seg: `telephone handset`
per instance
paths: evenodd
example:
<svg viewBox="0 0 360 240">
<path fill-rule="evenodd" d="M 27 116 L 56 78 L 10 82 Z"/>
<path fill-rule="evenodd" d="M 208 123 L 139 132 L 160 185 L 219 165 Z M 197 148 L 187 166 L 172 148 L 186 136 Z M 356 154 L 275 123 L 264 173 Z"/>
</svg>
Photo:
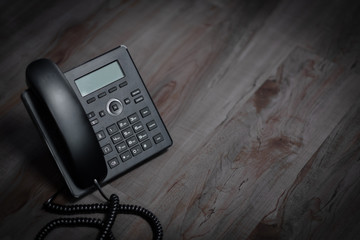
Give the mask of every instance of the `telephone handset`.
<svg viewBox="0 0 360 240">
<path fill-rule="evenodd" d="M 22 99 L 27 110 L 38 127 L 50 150 L 73 196 L 79 197 L 90 191 L 95 179 L 102 183 L 107 182 L 171 146 L 172 140 L 136 68 L 126 47 L 120 46 L 69 71 L 64 73 L 53 63 L 46 59 L 41 59 L 32 63 L 27 67 L 26 74 L 28 88 L 22 95 Z"/>
</svg>

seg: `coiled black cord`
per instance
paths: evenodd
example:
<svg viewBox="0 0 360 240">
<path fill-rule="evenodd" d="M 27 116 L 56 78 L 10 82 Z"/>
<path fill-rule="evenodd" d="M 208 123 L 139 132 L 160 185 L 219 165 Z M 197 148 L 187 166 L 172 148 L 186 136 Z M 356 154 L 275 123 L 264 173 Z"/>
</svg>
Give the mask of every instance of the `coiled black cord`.
<svg viewBox="0 0 360 240">
<path fill-rule="evenodd" d="M 134 205 L 119 204 L 119 199 L 117 195 L 113 194 L 111 196 L 108 200 L 99 188 L 102 195 L 107 199 L 107 203 L 103 204 L 95 203 L 97 204 L 81 204 L 66 206 L 54 203 L 53 202 L 57 194 L 56 194 L 43 204 L 44 209 L 49 212 L 64 215 L 88 214 L 99 213 L 105 213 L 105 218 L 103 220 L 96 218 L 79 217 L 73 218 L 59 218 L 50 222 L 40 230 L 35 239 L 40 240 L 44 239 L 53 229 L 61 227 L 94 227 L 100 229 L 97 239 L 106 240 L 110 240 L 115 239 L 111 231 L 111 229 L 115 221 L 117 214 L 130 214 L 140 216 L 149 223 L 153 233 L 153 239 L 157 240 L 161 240 L 163 235 L 162 227 L 156 216 L 148 210 L 142 207 Z"/>
</svg>

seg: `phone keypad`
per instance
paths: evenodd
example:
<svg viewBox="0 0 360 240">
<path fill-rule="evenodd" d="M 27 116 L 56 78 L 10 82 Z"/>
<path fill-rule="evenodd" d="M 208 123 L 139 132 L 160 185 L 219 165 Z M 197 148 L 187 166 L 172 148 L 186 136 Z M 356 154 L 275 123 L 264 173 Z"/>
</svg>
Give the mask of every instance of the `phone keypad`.
<svg viewBox="0 0 360 240">
<path fill-rule="evenodd" d="M 124 118 L 108 126 L 103 130 L 96 132 L 96 137 L 102 146 L 102 150 L 105 156 L 106 155 L 114 151 L 117 153 L 118 159 L 116 156 L 107 161 L 108 165 L 111 169 L 117 167 L 120 163 L 118 157 L 123 163 L 147 150 L 153 147 L 153 144 L 157 144 L 164 140 L 164 138 L 161 133 L 157 133 L 153 138 L 149 139 L 149 133 L 157 128 L 157 125 L 154 119 L 145 117 L 151 116 L 151 113 L 148 107 L 145 107 L 140 110 L 131 114 Z M 98 121 L 94 112 L 87 113 L 89 120 L 92 124 Z M 138 89 L 131 92 L 131 95 L 136 96 L 142 93 Z M 98 116 L 101 116 L 102 111 L 100 111 Z M 105 141 L 107 137 L 109 140 Z"/>
</svg>

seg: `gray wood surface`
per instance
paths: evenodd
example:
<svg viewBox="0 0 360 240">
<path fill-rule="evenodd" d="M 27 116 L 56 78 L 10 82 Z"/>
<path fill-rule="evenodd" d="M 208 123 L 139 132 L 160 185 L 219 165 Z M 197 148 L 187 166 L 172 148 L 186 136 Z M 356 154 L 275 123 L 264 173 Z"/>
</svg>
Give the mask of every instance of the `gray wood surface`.
<svg viewBox="0 0 360 240">
<path fill-rule="evenodd" d="M 0 239 L 32 239 L 47 222 L 59 216 L 41 210 L 41 204 L 64 185 L 60 174 L 20 100 L 20 95 L 25 89 L 25 67 L 33 60 L 44 57 L 52 59 L 65 71 L 122 44 L 127 46 L 174 141 L 174 145 L 161 155 L 105 186 L 104 192 L 118 194 L 122 203 L 137 204 L 149 209 L 157 215 L 164 227 L 164 239 L 358 239 L 360 234 L 360 27 L 360 1 L 274 1 L 219 1 L 35 1 L 16 0 L 0 2 L 0 43 Z M 142 219 L 132 216 L 119 215 L 113 228 L 116 239 L 151 239 L 151 230 Z M 86 228 L 60 228 L 51 233 L 47 239 L 94 239 L 98 230 Z M 95 192 L 79 200 L 78 203 L 102 202 L 101 194 Z M 57 201 L 64 204 L 75 203 L 66 194 L 61 194 Z"/>
</svg>

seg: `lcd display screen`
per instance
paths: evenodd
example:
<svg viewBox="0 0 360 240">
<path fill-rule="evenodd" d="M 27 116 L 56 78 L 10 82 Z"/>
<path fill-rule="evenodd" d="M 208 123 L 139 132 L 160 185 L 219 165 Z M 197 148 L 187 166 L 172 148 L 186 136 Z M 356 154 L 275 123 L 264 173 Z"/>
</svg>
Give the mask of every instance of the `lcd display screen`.
<svg viewBox="0 0 360 240">
<path fill-rule="evenodd" d="M 118 62 L 116 61 L 113 62 L 102 67 L 86 75 L 75 80 L 75 83 L 79 90 L 82 97 L 83 97 L 103 87 L 124 77 L 125 76 Z"/>
</svg>

